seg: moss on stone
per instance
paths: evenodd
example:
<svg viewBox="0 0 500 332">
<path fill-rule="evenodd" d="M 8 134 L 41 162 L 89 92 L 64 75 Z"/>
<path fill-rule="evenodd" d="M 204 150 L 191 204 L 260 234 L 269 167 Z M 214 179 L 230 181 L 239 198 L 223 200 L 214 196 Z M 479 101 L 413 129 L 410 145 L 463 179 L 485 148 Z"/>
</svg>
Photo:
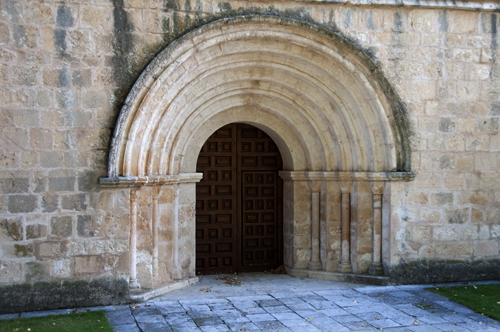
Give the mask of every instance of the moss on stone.
<svg viewBox="0 0 500 332">
<path fill-rule="evenodd" d="M 88 281 L 75 279 L 77 280 L 65 280 L 62 282 L 62 286 L 66 288 L 72 288 L 85 287 L 88 285 Z"/>
<path fill-rule="evenodd" d="M 468 260 L 464 261 L 458 260 L 435 259 L 431 260 L 425 259 L 406 262 L 402 261 L 398 265 L 390 266 L 388 275 L 396 282 L 405 284 L 418 283 L 453 282 L 479 280 L 496 280 L 500 278 L 500 259 L 478 260 Z"/>
<path fill-rule="evenodd" d="M 27 282 L 41 280 L 45 279 L 47 276 L 44 266 L 40 263 L 36 262 L 29 262 L 25 264 L 25 277 Z"/>
<path fill-rule="evenodd" d="M 26 226 L 26 239 L 35 239 L 43 237 L 47 236 L 46 235 L 47 226 L 39 224 L 34 224 L 36 225 L 30 225 Z"/>
<path fill-rule="evenodd" d="M 50 290 L 57 289 L 61 287 L 61 282 L 59 281 L 38 281 L 33 283 L 33 287 L 31 287 L 35 290 L 39 289 L 42 290 Z"/>
<path fill-rule="evenodd" d="M 16 244 L 14 245 L 15 255 L 18 257 L 31 257 L 33 254 L 33 248 L 32 244 Z"/>
<path fill-rule="evenodd" d="M 15 241 L 19 241 L 23 239 L 23 235 L 22 224 L 20 217 L 15 219 L 1 219 L 0 222 L 0 231 L 7 237 Z"/>
<path fill-rule="evenodd" d="M 125 303 L 128 295 L 128 284 L 124 279 L 104 278 L 97 278 L 91 281 L 78 279 L 72 280 L 37 281 L 37 282 L 5 286 L 0 286 L 0 314 L 27 311 L 53 309 L 73 307 L 107 305 L 112 304 Z"/>
</svg>

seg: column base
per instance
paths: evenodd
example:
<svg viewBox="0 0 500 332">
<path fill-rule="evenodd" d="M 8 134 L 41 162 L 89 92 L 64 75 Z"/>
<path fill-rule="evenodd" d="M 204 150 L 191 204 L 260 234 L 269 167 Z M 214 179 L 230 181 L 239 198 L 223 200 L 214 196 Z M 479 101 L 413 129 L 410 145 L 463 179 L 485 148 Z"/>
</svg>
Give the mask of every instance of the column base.
<svg viewBox="0 0 500 332">
<path fill-rule="evenodd" d="M 383 266 L 381 263 L 372 263 L 369 268 L 369 274 L 372 275 L 379 276 L 384 275 L 384 271 Z"/>
<path fill-rule="evenodd" d="M 352 271 L 352 267 L 351 263 L 340 263 L 338 268 L 338 272 L 347 273 L 351 273 Z"/>
<path fill-rule="evenodd" d="M 131 280 L 129 283 L 129 290 L 133 292 L 138 291 L 142 290 L 140 285 L 137 281 L 138 280 Z"/>
<path fill-rule="evenodd" d="M 308 269 L 311 270 L 322 270 L 322 265 L 320 261 L 310 261 L 308 265 Z"/>
</svg>

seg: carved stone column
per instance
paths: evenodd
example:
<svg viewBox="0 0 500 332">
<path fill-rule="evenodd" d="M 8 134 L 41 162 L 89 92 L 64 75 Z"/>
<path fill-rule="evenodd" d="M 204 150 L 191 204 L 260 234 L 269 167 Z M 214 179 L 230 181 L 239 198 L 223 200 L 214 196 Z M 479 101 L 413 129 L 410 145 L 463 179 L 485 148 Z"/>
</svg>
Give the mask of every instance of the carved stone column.
<svg viewBox="0 0 500 332">
<path fill-rule="evenodd" d="M 136 253 L 137 249 L 137 193 L 140 189 L 140 187 L 130 187 L 130 226 L 129 249 L 129 257 L 130 273 L 129 290 L 140 290 L 140 285 L 137 281 Z"/>
<path fill-rule="evenodd" d="M 307 172 L 308 183 L 311 191 L 311 258 L 308 264 L 308 269 L 313 270 L 321 270 L 322 268 L 320 253 L 320 195 L 322 183 L 323 175 L 321 172 Z"/>
<path fill-rule="evenodd" d="M 381 259 L 382 251 L 382 210 L 383 194 L 384 182 L 372 182 L 371 186 L 373 197 L 373 229 L 372 233 L 373 239 L 373 259 L 372 263 L 369 268 L 369 274 L 374 275 L 383 275 L 384 273 L 383 267 Z"/>
<path fill-rule="evenodd" d="M 350 196 L 351 182 L 345 181 L 340 181 L 341 197 L 341 262 L 338 269 L 339 272 L 348 273 L 352 272 L 352 266 L 350 258 Z"/>
<path fill-rule="evenodd" d="M 320 192 L 313 192 L 311 195 L 311 242 L 312 246 L 311 251 L 311 260 L 308 265 L 309 270 L 321 270 L 322 267 L 320 259 Z"/>
<path fill-rule="evenodd" d="M 174 266 L 172 273 L 172 277 L 174 280 L 178 280 L 182 279 L 182 272 L 179 265 L 179 238 L 178 240 L 179 234 L 179 185 L 175 183 L 174 188 L 174 198 L 173 203 L 174 209 L 174 213 L 173 218 L 174 216 L 172 231 L 173 260 Z"/>
<path fill-rule="evenodd" d="M 153 281 L 156 282 L 158 281 L 158 237 L 159 217 L 158 206 L 159 186 L 153 186 L 152 190 L 153 194 L 152 201 L 153 199 L 152 210 L 152 225 L 153 247 L 153 262 L 152 266 L 153 274 Z"/>
</svg>

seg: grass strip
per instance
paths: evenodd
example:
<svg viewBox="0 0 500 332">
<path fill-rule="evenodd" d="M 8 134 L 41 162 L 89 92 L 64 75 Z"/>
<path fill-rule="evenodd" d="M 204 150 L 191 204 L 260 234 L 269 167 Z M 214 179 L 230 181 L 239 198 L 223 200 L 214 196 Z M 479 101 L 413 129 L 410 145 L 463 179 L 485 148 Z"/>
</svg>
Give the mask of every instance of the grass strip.
<svg viewBox="0 0 500 332">
<path fill-rule="evenodd" d="M 428 290 L 446 297 L 475 311 L 476 312 L 494 319 L 500 321 L 500 284 L 489 284 L 485 285 L 474 285 L 445 287 L 438 287 L 426 288 Z"/>
<path fill-rule="evenodd" d="M 0 320 L 0 331 L 2 332 L 6 331 L 13 332 L 19 331 L 44 332 L 50 331 L 53 332 L 90 332 L 94 331 L 103 332 L 113 332 L 113 329 L 107 318 L 106 314 L 102 311 L 88 311 L 90 312 L 64 314 L 60 315 L 54 315 L 38 317 L 22 318 L 18 318 L 7 320 Z"/>
</svg>

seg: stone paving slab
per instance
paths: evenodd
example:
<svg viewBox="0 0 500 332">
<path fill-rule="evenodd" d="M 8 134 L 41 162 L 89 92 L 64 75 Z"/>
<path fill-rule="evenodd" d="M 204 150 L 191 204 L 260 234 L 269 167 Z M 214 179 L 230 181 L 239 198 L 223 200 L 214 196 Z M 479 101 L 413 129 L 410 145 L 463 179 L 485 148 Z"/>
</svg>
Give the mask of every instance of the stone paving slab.
<svg viewBox="0 0 500 332">
<path fill-rule="evenodd" d="M 132 324 L 124 324 L 116 325 L 112 324 L 115 331 L 124 332 L 140 332 L 140 330 L 136 323 L 135 322 Z"/>
<path fill-rule="evenodd" d="M 139 328 L 140 326 L 141 331 L 148 332 L 168 332 L 172 331 L 172 330 L 164 320 L 163 322 L 153 323 L 145 323 L 143 322 L 139 323 Z M 120 332 L 120 329 L 115 329 L 117 330 Z"/>
<path fill-rule="evenodd" d="M 326 331 L 345 332 L 354 331 L 419 332 L 445 331 L 458 332 L 463 331 L 500 332 L 500 323 L 487 317 L 477 314 L 465 307 L 424 289 L 435 285 L 368 286 L 323 280 L 293 278 L 286 275 L 270 275 L 255 273 L 241 275 L 242 286 L 227 285 L 213 276 L 203 277 L 201 282 L 136 305 L 93 307 L 88 310 L 104 310 L 115 331 L 124 332 L 149 332 L 164 331 L 168 332 L 255 331 L 294 331 L 303 332 Z M 1 315 L 0 319 L 41 316 L 70 312 L 72 309 L 66 309 L 7 315 Z M 443 287 L 451 284 L 439 285 Z"/>
<path fill-rule="evenodd" d="M 58 315 L 70 313 L 72 312 L 72 309 L 61 309 L 59 310 L 53 310 L 43 311 L 29 312 L 21 313 L 20 316 L 22 318 L 37 317 L 51 315 Z"/>
<path fill-rule="evenodd" d="M 113 312 L 106 312 L 108 319 L 112 325 L 121 325 L 136 324 L 136 321 L 130 310 L 126 311 L 119 310 L 121 311 Z"/>
</svg>

